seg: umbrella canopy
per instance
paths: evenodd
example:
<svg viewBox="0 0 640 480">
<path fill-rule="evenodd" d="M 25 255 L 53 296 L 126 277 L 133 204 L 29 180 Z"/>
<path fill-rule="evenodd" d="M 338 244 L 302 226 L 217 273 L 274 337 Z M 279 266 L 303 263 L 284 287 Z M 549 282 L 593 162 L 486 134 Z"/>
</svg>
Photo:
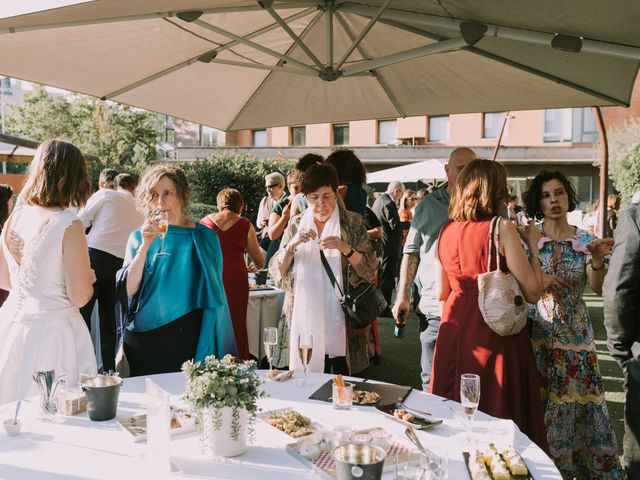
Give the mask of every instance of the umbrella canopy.
<svg viewBox="0 0 640 480">
<path fill-rule="evenodd" d="M 406 116 L 561 107 L 628 105 L 640 58 L 640 2 L 617 0 L 541 0 L 534 2 L 508 2 L 497 0 L 162 0 L 100 0 L 18 15 L 14 6 L 0 6 L 0 73 L 121 102 L 226 130 Z"/>
<path fill-rule="evenodd" d="M 445 179 L 446 175 L 444 167 L 445 163 L 434 159 L 413 163 L 404 166 L 391 168 L 367 174 L 367 183 L 389 183 L 393 181 L 410 182 L 414 182 L 420 180 L 424 181 Z"/>
</svg>

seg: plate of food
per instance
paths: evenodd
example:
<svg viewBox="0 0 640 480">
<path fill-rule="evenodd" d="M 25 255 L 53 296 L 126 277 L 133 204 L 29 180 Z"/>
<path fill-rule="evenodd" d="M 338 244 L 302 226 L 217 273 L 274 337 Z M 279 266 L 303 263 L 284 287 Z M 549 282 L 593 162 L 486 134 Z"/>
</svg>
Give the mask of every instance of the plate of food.
<svg viewBox="0 0 640 480">
<path fill-rule="evenodd" d="M 354 384 L 353 391 L 353 404 L 363 406 L 374 406 L 380 403 L 402 402 L 407 397 L 412 388 L 403 386 L 381 383 L 369 383 L 365 381 L 355 381 L 347 380 Z M 334 380 L 329 380 L 309 396 L 309 399 L 332 402 L 332 384 L 341 376 L 337 376 Z"/>
<path fill-rule="evenodd" d="M 173 436 L 195 431 L 195 415 L 189 410 L 173 406 L 171 406 L 170 417 L 170 434 Z M 116 418 L 118 425 L 125 431 L 132 435 L 134 442 L 146 441 L 147 431 L 147 414 L 140 414 L 124 417 L 120 417 Z"/>
<path fill-rule="evenodd" d="M 400 404 L 394 403 L 383 405 L 378 405 L 374 408 L 381 413 L 394 420 L 416 429 L 420 430 L 424 430 L 432 428 L 438 425 L 442 424 L 442 420 L 425 415 L 422 415 L 415 411 L 405 408 L 398 408 Z"/>
<path fill-rule="evenodd" d="M 313 434 L 318 430 L 324 428 L 322 425 L 310 418 L 305 416 L 294 410 L 289 408 L 282 409 L 263 412 L 257 416 L 258 418 L 293 438 L 298 438 Z"/>
<path fill-rule="evenodd" d="M 519 453 L 512 447 L 510 447 L 498 450 L 494 444 L 489 444 L 489 446 L 473 453 L 463 452 L 464 460 L 472 480 L 532 480 L 529 470 Z"/>
</svg>

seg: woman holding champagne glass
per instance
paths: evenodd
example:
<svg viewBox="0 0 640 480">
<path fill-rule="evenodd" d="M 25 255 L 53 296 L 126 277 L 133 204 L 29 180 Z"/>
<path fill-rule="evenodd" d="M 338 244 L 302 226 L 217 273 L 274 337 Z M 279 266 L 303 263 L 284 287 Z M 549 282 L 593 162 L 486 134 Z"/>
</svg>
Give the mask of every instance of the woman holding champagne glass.
<svg viewBox="0 0 640 480">
<path fill-rule="evenodd" d="M 361 216 L 343 209 L 337 202 L 338 188 L 338 178 L 334 167 L 327 163 L 311 165 L 305 172 L 302 189 L 306 196 L 309 208 L 303 213 L 292 218 L 283 235 L 281 247 L 270 265 L 272 276 L 290 295 L 291 301 L 285 314 L 290 323 L 290 347 L 289 366 L 291 370 L 309 369 L 315 372 L 354 374 L 369 366 L 369 357 L 373 352 L 369 328 L 355 330 L 347 323 L 335 292 L 321 261 L 320 253 L 322 249 L 335 276 L 344 291 L 347 285 L 354 286 L 363 281 L 373 283 L 377 265 L 375 254 Z"/>
<path fill-rule="evenodd" d="M 134 231 L 129 238 L 123 267 L 118 276 L 119 300 L 125 295 L 130 306 L 135 300 L 139 304 L 132 318 L 124 319 L 124 350 L 130 365 L 132 376 L 179 371 L 183 362 L 194 358 L 199 361 L 212 354 L 220 358 L 228 353 L 238 354 L 222 279 L 222 256 L 218 237 L 210 228 L 193 222 L 187 215 L 190 188 L 185 174 L 179 167 L 171 165 L 159 165 L 150 168 L 145 172 L 138 186 L 137 197 L 141 210 L 146 213 L 147 219 L 140 229 Z M 163 233 L 165 239 L 158 239 Z"/>
<path fill-rule="evenodd" d="M 449 210 L 451 221 L 443 226 L 438 243 L 438 256 L 443 270 L 441 300 L 445 301 L 442 319 L 435 350 L 430 388 L 430 392 L 452 400 L 466 402 L 470 412 L 476 403 L 479 410 L 496 417 L 512 419 L 520 429 L 542 448 L 548 451 L 540 393 L 541 384 L 529 336 L 526 328 L 515 335 L 499 336 L 486 324 L 479 309 L 477 275 L 487 271 L 489 230 L 492 218 L 504 210 L 507 197 L 506 170 L 499 162 L 486 160 L 474 160 L 460 173 L 452 193 Z M 507 266 L 519 284 L 526 301 L 536 302 L 542 290 L 542 273 L 537 253 L 540 234 L 531 222 L 523 236 L 533 256 L 528 261 L 515 226 L 505 219 L 498 222 L 500 266 Z M 474 374 L 478 376 L 485 395 L 461 399 L 461 374 Z"/>
</svg>

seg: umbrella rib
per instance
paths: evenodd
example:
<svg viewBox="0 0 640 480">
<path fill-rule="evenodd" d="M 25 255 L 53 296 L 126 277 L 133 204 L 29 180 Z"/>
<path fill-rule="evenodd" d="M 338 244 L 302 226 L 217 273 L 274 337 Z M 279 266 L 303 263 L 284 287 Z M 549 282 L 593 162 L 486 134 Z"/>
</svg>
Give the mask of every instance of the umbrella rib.
<svg viewBox="0 0 640 480">
<path fill-rule="evenodd" d="M 286 73 L 297 74 L 316 77 L 318 75 L 310 73 L 305 70 L 303 70 L 291 67 L 282 67 L 269 65 L 265 65 L 260 63 L 248 63 L 229 60 L 223 59 L 213 58 L 209 63 L 228 65 L 241 67 L 246 68 L 250 68 L 274 71 Z"/>
<path fill-rule="evenodd" d="M 310 49 L 293 31 L 289 26 L 272 7 L 266 7 L 265 9 L 272 17 L 290 37 L 307 55 L 321 70 L 324 66 L 314 53 Z"/>
<path fill-rule="evenodd" d="M 204 28 L 232 39 L 237 41 L 237 42 L 245 45 L 286 62 L 294 64 L 304 69 L 316 74 L 320 73 L 316 69 L 304 63 L 290 57 L 251 41 L 243 37 L 198 19 L 192 22 Z"/>
<path fill-rule="evenodd" d="M 273 23 L 269 25 L 264 27 L 263 27 L 248 34 L 243 37 L 249 39 L 256 37 L 269 32 L 277 28 L 280 25 L 277 23 Z M 285 18 L 284 19 L 285 22 L 289 23 L 304 17 L 318 10 L 312 7 Z M 233 40 L 229 42 L 222 45 L 215 50 L 218 53 L 230 48 L 238 44 L 237 40 Z"/>
<path fill-rule="evenodd" d="M 336 70 L 340 70 L 343 65 L 347 59 L 352 53 L 368 33 L 382 15 L 392 0 L 386 0 L 384 4 L 380 7 L 375 15 L 371 17 L 368 23 L 365 27 L 359 34 L 355 40 L 352 40 L 352 43 L 342 57 L 337 63 Z"/>
<path fill-rule="evenodd" d="M 380 73 L 375 70 L 372 71 L 374 77 L 402 118 L 406 117 L 393 93 Z M 335 15 L 343 29 L 352 41 L 355 37 L 348 26 L 344 18 L 337 12 Z M 360 43 L 357 48 L 362 57 L 366 59 L 370 58 L 362 45 Z"/>
<path fill-rule="evenodd" d="M 437 43 L 426 45 L 370 60 L 350 65 L 344 68 L 343 75 L 348 76 L 358 73 L 399 63 L 423 57 L 428 55 L 447 52 L 453 50 L 457 50 L 467 46 L 467 42 L 463 37 L 447 39 Z"/>
<path fill-rule="evenodd" d="M 43 24 L 33 25 L 21 27 L 10 27 L 0 28 L 0 34 L 16 33 L 69 27 L 123 22 L 167 18 L 171 18 L 176 16 L 176 11 L 169 12 L 158 12 L 134 15 L 115 17 L 91 19 Z M 203 14 L 208 14 L 231 13 L 249 11 L 256 11 L 263 9 L 258 5 L 251 5 L 242 7 L 220 7 L 201 10 Z M 293 8 L 309 5 L 292 3 L 283 5 L 279 8 Z"/>
<path fill-rule="evenodd" d="M 544 78 L 572 89 L 598 98 L 612 104 L 628 107 L 629 103 L 623 100 L 611 96 L 593 89 L 565 79 L 525 65 L 475 47 L 468 47 L 466 50 L 472 53 L 485 57 L 542 78 Z"/>
<path fill-rule="evenodd" d="M 629 106 L 628 102 L 597 91 L 576 83 L 562 78 L 496 55 L 472 46 L 464 48 L 467 51 L 485 57 L 542 78 L 549 80 L 567 87 L 599 98 L 609 103 L 624 106 Z M 418 35 L 421 35 L 427 38 L 441 40 L 447 40 L 447 37 L 443 37 L 415 27 L 390 20 L 381 19 L 380 22 L 399 29 L 405 30 Z"/>
<path fill-rule="evenodd" d="M 251 102 L 269 79 L 272 74 L 273 73 L 269 73 L 255 90 L 248 100 L 244 104 L 228 125 L 226 129 L 231 130 L 233 126 L 239 118 L 244 112 L 248 107 Z M 304 38 L 309 31 L 315 26 L 324 13 L 318 12 L 315 17 L 311 20 L 302 33 L 301 32 L 300 38 Z M 295 48 L 295 43 L 286 51 L 289 53 Z"/>
<path fill-rule="evenodd" d="M 548 33 L 535 30 L 492 24 L 480 21 L 473 22 L 487 26 L 487 31 L 485 36 L 489 36 L 527 43 L 547 46 L 553 49 L 552 40 L 558 36 L 554 33 Z M 388 9 L 380 15 L 383 19 L 416 24 L 459 31 L 464 20 L 453 17 L 444 17 L 440 16 L 394 9 Z M 640 60 L 640 48 L 630 45 L 620 44 L 586 38 L 576 34 L 566 36 L 572 36 L 579 40 L 580 46 L 578 52 L 586 52 L 636 60 Z M 377 14 L 374 7 L 347 3 L 340 6 L 341 10 L 369 18 Z"/>
</svg>

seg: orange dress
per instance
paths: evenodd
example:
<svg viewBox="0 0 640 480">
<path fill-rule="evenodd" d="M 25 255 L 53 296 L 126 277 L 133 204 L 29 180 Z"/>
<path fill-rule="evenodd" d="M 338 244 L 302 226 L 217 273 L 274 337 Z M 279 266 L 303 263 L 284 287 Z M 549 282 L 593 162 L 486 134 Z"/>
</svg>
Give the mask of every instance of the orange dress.
<svg viewBox="0 0 640 480">
<path fill-rule="evenodd" d="M 407 221 L 411 222 L 413 218 L 413 215 L 411 211 L 407 209 L 399 209 L 398 212 L 400 221 L 402 222 L 406 222 Z M 408 230 L 403 230 L 402 235 L 402 245 L 404 246 L 408 234 Z"/>
<path fill-rule="evenodd" d="M 549 451 L 544 424 L 541 396 L 541 383 L 529 334 L 526 328 L 516 335 L 501 336 L 493 332 L 484 321 L 478 306 L 477 274 L 486 272 L 488 256 L 488 235 L 490 220 L 477 222 L 450 222 L 443 227 L 438 244 L 438 256 L 450 287 L 450 292 L 446 300 L 435 349 L 430 387 L 431 393 L 460 402 L 460 375 L 466 373 L 479 374 L 481 381 L 481 393 L 479 410 L 493 416 L 513 420 L 519 428 L 544 450 Z M 503 257 L 500 264 L 506 269 L 506 261 Z"/>
</svg>

